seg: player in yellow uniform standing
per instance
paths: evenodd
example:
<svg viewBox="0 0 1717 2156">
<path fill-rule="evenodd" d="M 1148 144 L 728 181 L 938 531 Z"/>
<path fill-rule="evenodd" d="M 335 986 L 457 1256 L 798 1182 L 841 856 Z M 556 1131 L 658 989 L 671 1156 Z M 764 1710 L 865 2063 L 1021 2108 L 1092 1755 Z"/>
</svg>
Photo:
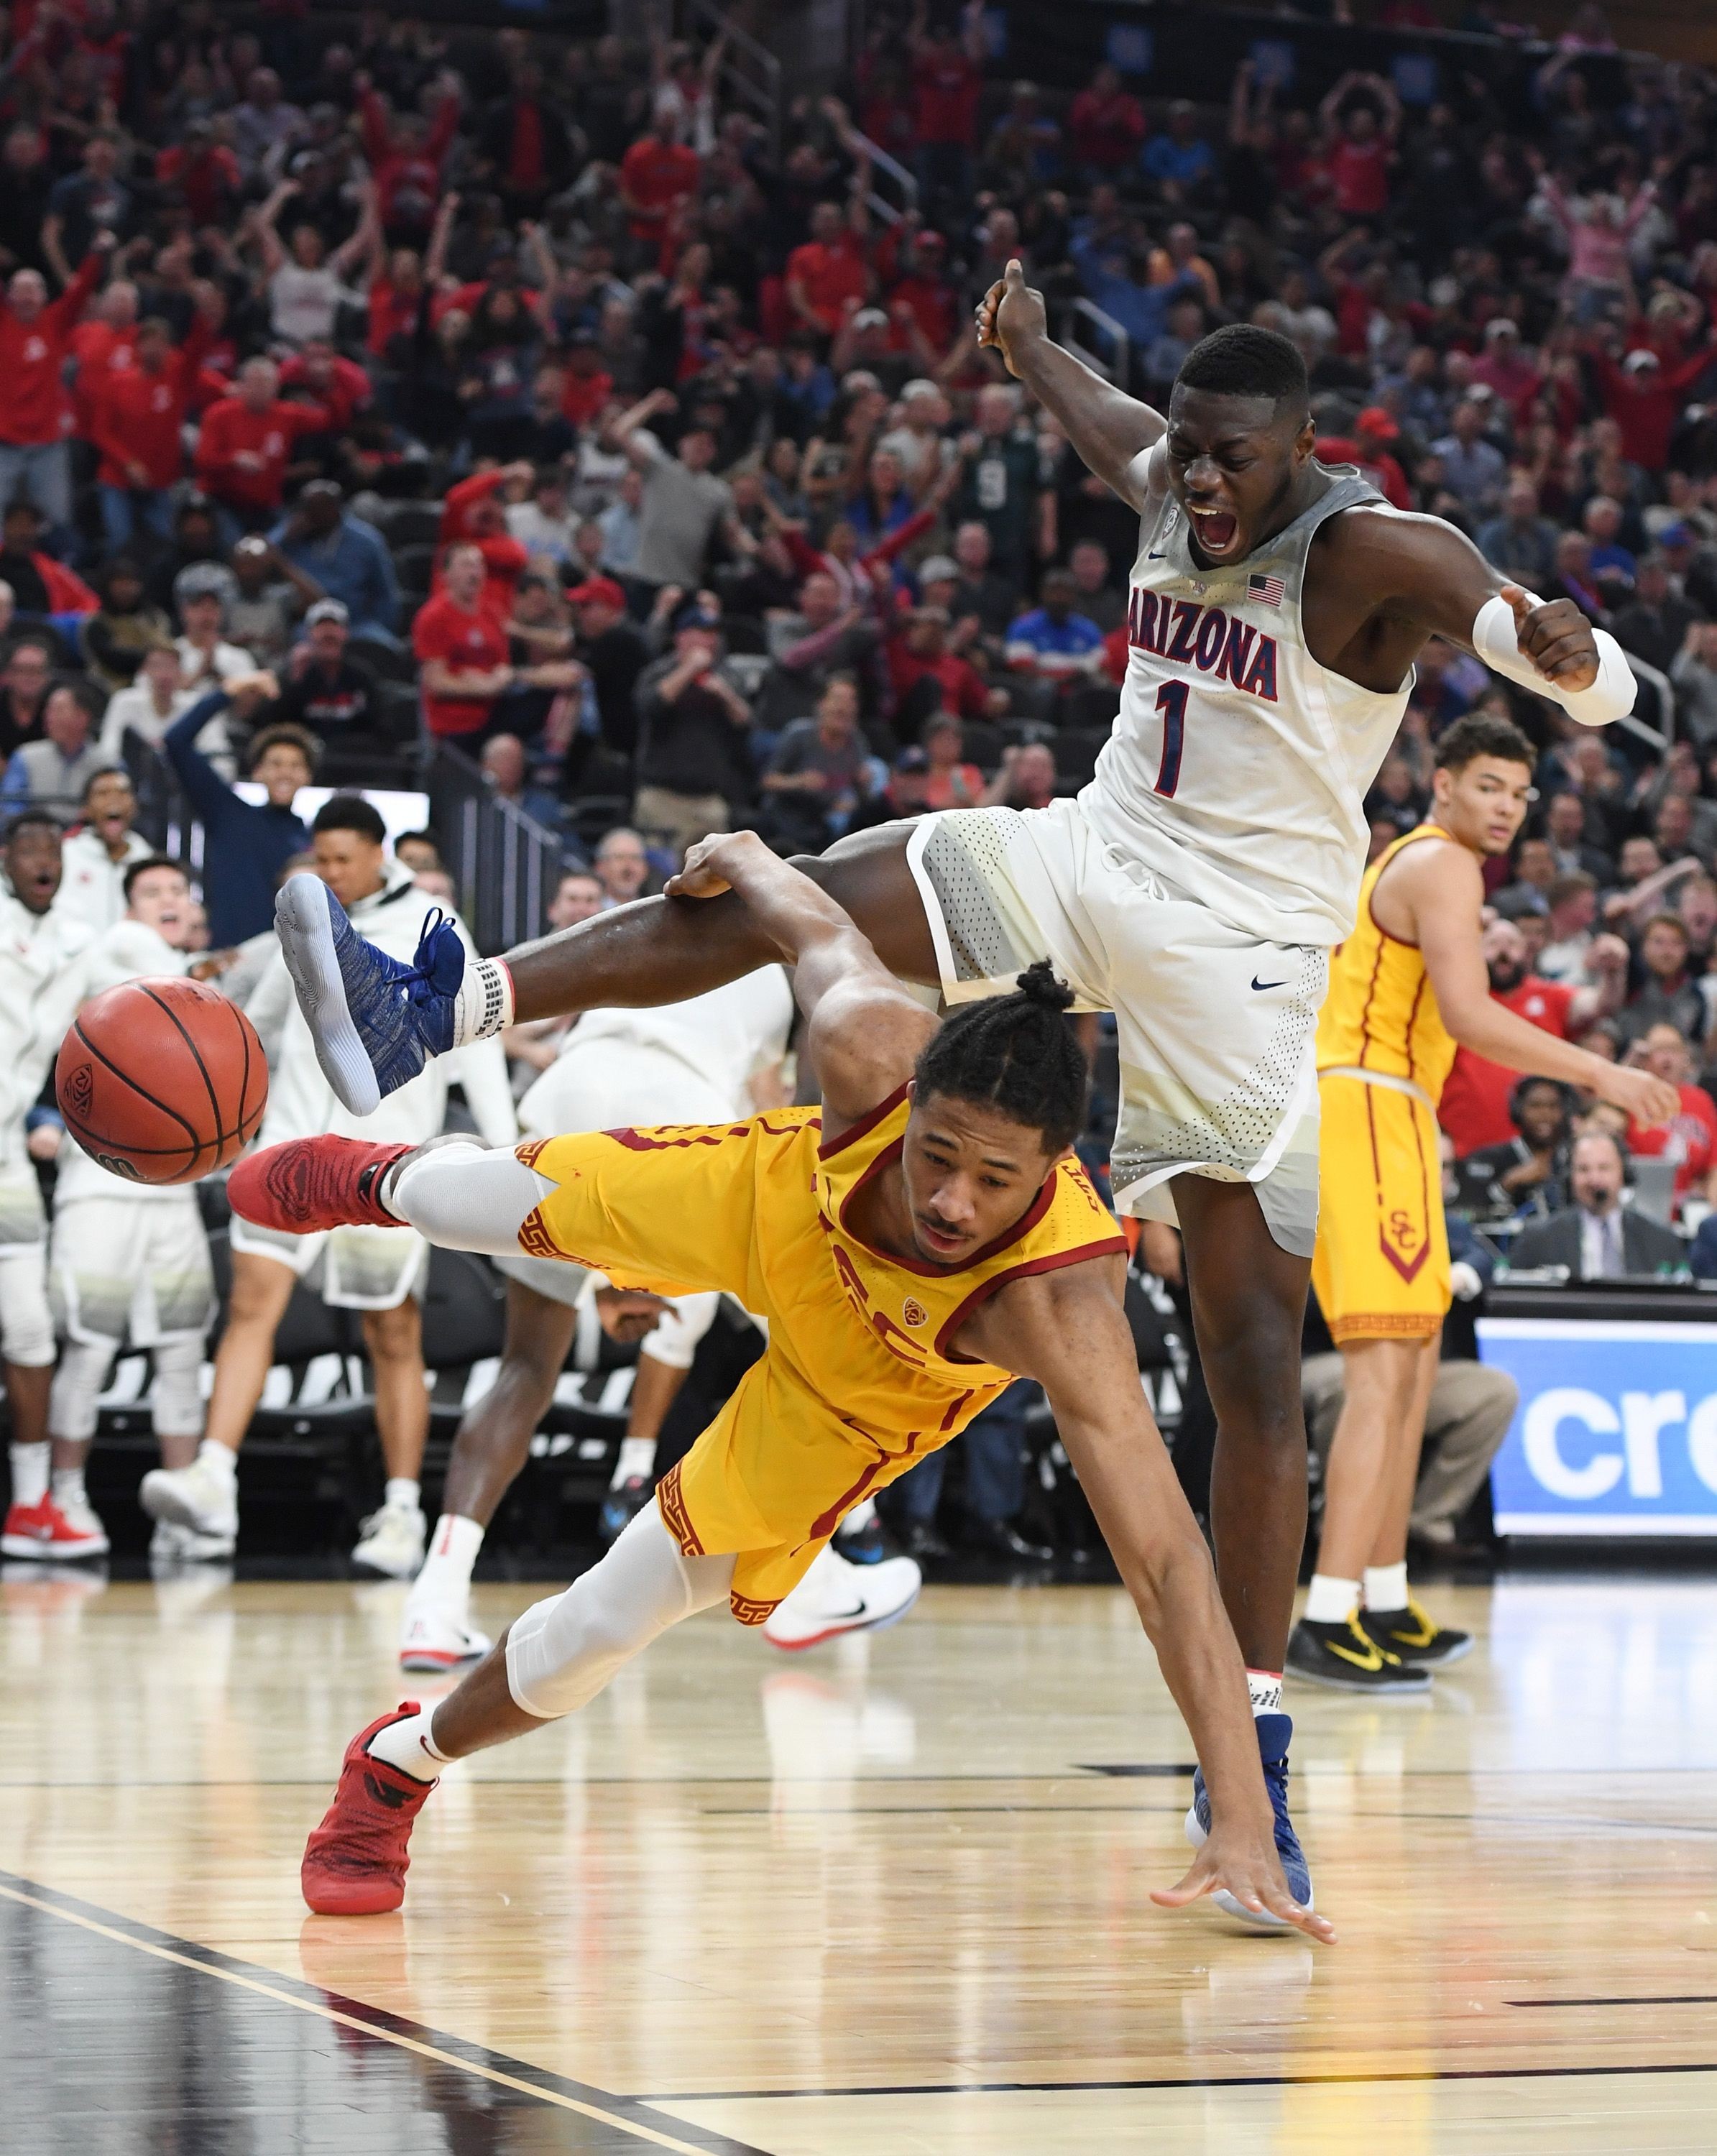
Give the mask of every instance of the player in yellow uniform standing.
<svg viewBox="0 0 1717 2156">
<path fill-rule="evenodd" d="M 1481 951 L 1482 861 L 1509 850 L 1529 804 L 1535 751 L 1509 721 L 1473 716 L 1451 726 L 1439 744 L 1431 815 L 1374 862 L 1361 885 L 1356 928 L 1337 950 L 1315 1042 L 1321 1101 L 1320 1215 L 1312 1284 L 1344 1363 L 1344 1401 L 1330 1450 L 1319 1566 L 1289 1647 L 1288 1666 L 1300 1675 L 1346 1689 L 1383 1694 L 1426 1690 L 1431 1667 L 1467 1651 L 1470 1636 L 1434 1624 L 1408 1594 L 1406 1539 L 1442 1325 L 1451 1300 L 1449 1253 L 1442 1201 L 1436 1108 L 1458 1045 L 1512 1068 L 1558 1079 L 1616 1103 L 1644 1123 L 1673 1114 L 1665 1088 L 1645 1072 L 1622 1068 L 1547 1034 L 1492 998 Z"/>
<path fill-rule="evenodd" d="M 726 1601 L 741 1623 L 760 1624 L 807 1570 L 846 1512 L 954 1435 L 1020 1373 L 1039 1379 L 1203 1763 L 1189 1830 L 1200 1853 L 1181 1884 L 1155 1897 L 1174 1905 L 1211 1891 L 1230 1914 L 1330 1936 L 1306 1904 L 1305 1870 L 1286 1807 L 1287 1717 L 1253 1720 L 1243 1664 L 1204 1547 L 1144 1402 L 1121 1299 L 1125 1244 L 1069 1150 L 1085 1116 L 1084 1061 L 1062 1016 L 1072 996 L 1041 963 L 1013 994 L 966 1007 L 940 1024 L 887 971 L 844 911 L 748 833 L 704 841 L 670 890 L 689 899 L 736 891 L 794 973 L 823 1108 L 778 1110 L 734 1122 L 555 1137 L 496 1152 L 457 1139 L 414 1149 L 322 1136 L 266 1150 L 234 1173 L 234 1209 L 269 1227 L 309 1232 L 338 1221 L 399 1219 L 447 1246 L 583 1261 L 622 1283 L 672 1293 L 722 1289 L 770 1322 L 768 1348 L 710 1427 L 592 1571 L 524 1613 L 484 1662 L 430 1715 L 408 1705 L 353 1739 L 333 1805 L 306 1849 L 302 1885 L 313 1909 L 362 1913 L 398 1906 L 411 1822 L 443 1764 L 583 1707 L 650 1640 L 692 1612 Z"/>
</svg>

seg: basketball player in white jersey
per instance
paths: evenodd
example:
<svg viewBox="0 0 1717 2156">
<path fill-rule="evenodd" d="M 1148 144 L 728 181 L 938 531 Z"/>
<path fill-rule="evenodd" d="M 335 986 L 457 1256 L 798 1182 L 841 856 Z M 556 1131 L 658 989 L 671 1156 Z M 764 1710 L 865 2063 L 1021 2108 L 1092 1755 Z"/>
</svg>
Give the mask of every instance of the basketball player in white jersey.
<svg viewBox="0 0 1717 2156">
<path fill-rule="evenodd" d="M 1565 601 L 1531 604 L 1519 627 L 1496 575 L 1458 530 L 1434 518 L 1395 512 L 1358 473 L 1319 464 L 1303 362 L 1288 339 L 1247 324 L 1216 330 L 1188 355 L 1164 415 L 1128 396 L 1050 340 L 1043 302 L 1014 262 L 978 308 L 979 336 L 1057 421 L 1089 469 L 1140 511 L 1140 547 L 1130 574 L 1128 665 L 1117 726 L 1085 791 L 1041 810 L 959 810 L 854 835 L 803 869 L 850 913 L 897 975 L 938 986 L 950 1002 L 984 993 L 1046 956 L 1084 1004 L 1116 1013 L 1123 1091 L 1112 1174 L 1119 1205 L 1180 1224 L 1200 1348 L 1219 1424 L 1211 1507 L 1221 1587 L 1252 1676 L 1261 1731 L 1281 1732 L 1280 1685 L 1305 1522 L 1307 1454 L 1298 1380 L 1300 1332 L 1316 1219 L 1317 1092 L 1312 1046 L 1329 948 L 1347 933 L 1367 841 L 1361 800 L 1404 713 L 1416 653 L 1441 634 L 1591 724 L 1631 708 L 1633 682 L 1618 647 Z M 763 962 L 769 948 L 731 895 L 702 910 L 665 897 L 624 907 L 525 950 L 469 968 L 457 947 L 427 939 L 409 971 L 373 955 L 301 877 L 283 887 L 279 916 L 290 964 L 332 1083 L 358 1106 L 409 1078 L 427 1056 L 552 1011 L 687 996 Z M 1303 1862 L 1287 1813 L 1285 1753 L 1266 1759 L 1286 1861 Z"/>
<path fill-rule="evenodd" d="M 85 1493 L 84 1469 L 97 1424 L 97 1404 L 122 1342 L 153 1350 L 152 1416 L 164 1466 L 187 1467 L 198 1454 L 203 1420 L 199 1376 L 206 1335 L 216 1312 L 215 1286 L 207 1239 L 194 1188 L 188 1185 L 152 1187 L 126 1181 L 100 1167 L 68 1136 L 59 1145 L 49 1269 L 51 1301 L 63 1344 L 49 1399 L 53 1503 L 88 1546 L 78 1555 L 105 1553 L 108 1539 Z M 131 862 L 123 876 L 124 916 L 100 937 L 85 958 L 86 995 L 94 996 L 130 979 L 182 974 L 192 963 L 197 914 L 184 870 L 165 857 L 145 855 Z M 233 1539 L 161 1521 L 152 1537 L 151 1558 L 171 1563 L 230 1558 Z"/>
<path fill-rule="evenodd" d="M 774 1075 L 786 1051 L 794 1007 L 784 969 L 774 964 L 681 1004 L 589 1012 L 573 1024 L 556 1060 L 521 1099 L 519 1124 L 527 1138 L 630 1126 L 722 1123 L 769 1106 L 753 1088 Z M 448 1669 L 485 1654 L 491 1643 L 468 1621 L 471 1568 L 496 1507 L 522 1467 L 569 1353 L 579 1304 L 599 1278 L 564 1261 L 516 1255 L 495 1260 L 509 1277 L 504 1353 L 493 1386 L 463 1419 L 448 1465 L 441 1513 L 407 1605 L 400 1661 L 409 1672 Z M 629 1416 L 602 1527 L 611 1543 L 651 1496 L 656 1439 L 721 1300 L 707 1291 L 666 1299 L 630 1298 L 661 1314 L 642 1341 Z M 908 1608 L 922 1584 L 918 1566 L 906 1558 L 856 1567 L 830 1549 L 763 1626 L 775 1644 L 797 1648 L 841 1632 L 887 1623 Z M 610 1328 L 624 1337 L 630 1319 L 619 1290 L 595 1289 L 608 1311 L 622 1305 Z"/>
</svg>

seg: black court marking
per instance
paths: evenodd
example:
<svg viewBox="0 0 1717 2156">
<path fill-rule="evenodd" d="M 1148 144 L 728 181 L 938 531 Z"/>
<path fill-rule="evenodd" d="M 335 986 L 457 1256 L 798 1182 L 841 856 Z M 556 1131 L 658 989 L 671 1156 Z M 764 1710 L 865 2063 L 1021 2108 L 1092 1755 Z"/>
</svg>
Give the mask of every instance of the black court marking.
<svg viewBox="0 0 1717 2156">
<path fill-rule="evenodd" d="M 1717 1994 L 1704 1994 L 1622 1995 L 1582 1998 L 1551 1998 L 1512 1999 L 1503 2002 L 1514 2009 L 1541 2009 L 1674 2005 L 1687 2004 L 1717 2004 Z"/>
<path fill-rule="evenodd" d="M 1074 1771 L 1113 1779 L 1190 1779 L 1196 1770 L 1196 1763 L 1128 1763 L 1108 1764 L 1077 1763 Z"/>
<path fill-rule="evenodd" d="M 0 1871 L 0 2087 L 6 2090 L 1 2141 L 8 2156 L 51 2156 L 83 2143 L 126 2156 L 154 2156 L 162 2149 L 231 2151 L 253 2147 L 256 2121 L 270 2114 L 292 2120 L 292 2148 L 305 2156 L 350 2156 L 357 2148 L 558 2152 L 558 2156 L 639 2156 L 651 2148 L 685 2156 L 767 2156 L 748 2143 L 666 2118 L 637 2096 L 617 2096 L 314 1984 L 236 1958 L 18 1876 Z M 329 1941 L 352 1938 L 351 1920 L 322 1919 Z"/>
</svg>

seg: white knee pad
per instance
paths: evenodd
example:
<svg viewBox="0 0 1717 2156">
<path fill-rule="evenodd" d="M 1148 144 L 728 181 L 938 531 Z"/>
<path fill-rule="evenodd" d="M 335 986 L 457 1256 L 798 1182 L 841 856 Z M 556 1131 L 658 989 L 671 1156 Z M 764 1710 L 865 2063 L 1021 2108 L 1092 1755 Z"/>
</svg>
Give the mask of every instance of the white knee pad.
<svg viewBox="0 0 1717 2156">
<path fill-rule="evenodd" d="M 627 1527 L 604 1558 L 562 1594 L 533 1604 L 512 1625 L 506 1641 L 506 1676 L 512 1700 L 527 1712 L 544 1720 L 560 1717 L 587 1704 L 629 1660 L 676 1622 L 727 1599 L 734 1563 L 733 1556 L 684 1558 L 653 1501 Z"/>
<path fill-rule="evenodd" d="M 721 1298 L 718 1290 L 668 1297 L 671 1308 L 641 1343 L 640 1354 L 671 1368 L 690 1370 L 698 1346 L 714 1322 Z"/>
<path fill-rule="evenodd" d="M 55 1359 L 55 1335 L 47 1295 L 45 1245 L 32 1245 L 0 1260 L 0 1356 L 19 1368 L 42 1368 L 52 1365 Z"/>
<path fill-rule="evenodd" d="M 389 1209 L 436 1245 L 504 1257 L 517 1257 L 519 1227 L 556 1184 L 524 1165 L 512 1150 L 487 1150 L 473 1140 L 436 1147 L 407 1163 L 397 1175 L 387 1201 Z"/>
<path fill-rule="evenodd" d="M 48 1425 L 54 1436 L 76 1440 L 88 1440 L 95 1435 L 98 1419 L 97 1401 L 107 1382 L 115 1353 L 115 1342 L 69 1339 L 64 1346 L 51 1385 Z"/>
<path fill-rule="evenodd" d="M 157 1344 L 154 1350 L 154 1377 L 151 1399 L 152 1419 L 156 1434 L 178 1436 L 200 1435 L 204 1423 L 199 1381 L 204 1343 L 200 1337 L 186 1335 Z"/>
</svg>

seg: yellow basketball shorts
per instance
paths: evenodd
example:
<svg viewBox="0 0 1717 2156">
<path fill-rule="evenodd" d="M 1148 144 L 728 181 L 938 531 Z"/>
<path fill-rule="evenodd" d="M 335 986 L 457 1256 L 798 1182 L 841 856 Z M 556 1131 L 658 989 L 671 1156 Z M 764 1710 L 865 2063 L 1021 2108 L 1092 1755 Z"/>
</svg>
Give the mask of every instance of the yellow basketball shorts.
<svg viewBox="0 0 1717 2156">
<path fill-rule="evenodd" d="M 770 1344 L 683 1459 L 660 1482 L 656 1494 L 662 1517 L 685 1554 L 736 1555 L 730 1606 L 740 1623 L 761 1624 L 803 1576 L 848 1509 L 911 1468 L 931 1445 L 885 1442 L 852 1423 L 804 1375 L 791 1334 L 805 1316 L 774 1308 L 763 1286 L 762 1254 L 812 1230 L 805 1262 L 826 1264 L 807 1173 L 816 1133 L 798 1140 L 786 1123 L 767 1116 L 735 1126 L 683 1127 L 558 1137 L 519 1147 L 520 1158 L 557 1185 L 520 1229 L 520 1246 L 532 1256 L 573 1258 L 626 1285 L 668 1292 L 714 1289 L 728 1292 L 771 1324 Z M 813 1322 L 834 1333 L 857 1326 L 830 1269 L 828 1306 Z"/>
<path fill-rule="evenodd" d="M 1370 1338 L 1428 1338 L 1437 1335 L 1451 1301 L 1450 1262 L 1442 1195 L 1437 1123 L 1430 1106 L 1421 1098 L 1351 1078 L 1325 1074 L 1319 1081 L 1321 1106 L 1319 1219 L 1311 1280 L 1327 1325 L 1336 1344 Z"/>
</svg>

